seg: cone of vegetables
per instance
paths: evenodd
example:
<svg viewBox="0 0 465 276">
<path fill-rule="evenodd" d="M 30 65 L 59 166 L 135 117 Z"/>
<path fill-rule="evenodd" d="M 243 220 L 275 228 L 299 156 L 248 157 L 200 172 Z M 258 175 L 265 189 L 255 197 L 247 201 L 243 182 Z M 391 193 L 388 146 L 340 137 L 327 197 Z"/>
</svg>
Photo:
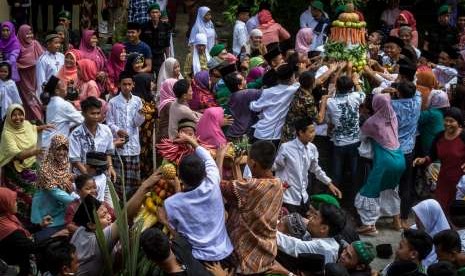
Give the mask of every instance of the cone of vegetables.
<svg viewBox="0 0 465 276">
<path fill-rule="evenodd" d="M 338 42 L 327 42 L 324 47 L 325 49 L 325 56 L 336 61 L 347 61 L 352 63 L 353 69 L 358 72 L 362 71 L 365 65 L 367 65 L 367 46 L 357 45 L 346 46 L 344 43 Z"/>
<path fill-rule="evenodd" d="M 359 21 L 359 15 L 354 12 L 344 12 L 339 15 L 338 20 L 332 21 L 332 26 L 330 31 L 330 35 L 329 40 L 335 42 L 341 42 L 347 44 L 357 44 L 366 45 L 366 21 Z"/>
<path fill-rule="evenodd" d="M 160 143 L 156 144 L 156 148 L 160 155 L 165 159 L 177 165 L 178 165 L 181 160 L 184 156 L 188 155 L 194 152 L 194 149 L 189 145 L 182 143 L 178 143 L 169 139 L 162 139 Z M 199 145 L 208 150 L 209 150 L 213 157 L 216 153 L 214 146 L 208 145 L 199 141 Z"/>
</svg>

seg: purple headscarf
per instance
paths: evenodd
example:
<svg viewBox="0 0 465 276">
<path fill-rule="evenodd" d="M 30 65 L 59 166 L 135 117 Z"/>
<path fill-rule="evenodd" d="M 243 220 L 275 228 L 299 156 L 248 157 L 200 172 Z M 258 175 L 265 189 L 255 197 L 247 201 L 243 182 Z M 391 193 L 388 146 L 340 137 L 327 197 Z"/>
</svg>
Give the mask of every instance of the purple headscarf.
<svg viewBox="0 0 465 276">
<path fill-rule="evenodd" d="M 194 75 L 194 79 L 197 84 L 198 85 L 202 88 L 205 89 L 209 89 L 209 71 L 205 70 L 203 70 Z"/>
<path fill-rule="evenodd" d="M 21 46 L 19 41 L 17 37 L 16 38 L 16 33 L 14 25 L 10 21 L 6 21 L 1 24 L 1 28 L 7 27 L 10 31 L 10 35 L 7 39 L 1 38 L 0 41 L 0 49 L 3 53 L 7 53 L 11 52 L 15 50 L 20 50 Z"/>
<path fill-rule="evenodd" d="M 256 67 L 251 70 L 250 70 L 249 74 L 248 74 L 246 79 L 247 83 L 254 81 L 257 79 L 262 77 L 266 69 L 260 66 L 259 66 L 257 67 Z"/>
</svg>

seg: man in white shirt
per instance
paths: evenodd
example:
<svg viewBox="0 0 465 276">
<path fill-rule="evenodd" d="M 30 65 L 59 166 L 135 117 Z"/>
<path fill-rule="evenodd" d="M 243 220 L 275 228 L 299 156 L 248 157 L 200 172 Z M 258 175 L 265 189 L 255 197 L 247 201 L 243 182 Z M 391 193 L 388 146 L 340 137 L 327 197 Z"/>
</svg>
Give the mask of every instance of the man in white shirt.
<svg viewBox="0 0 465 276">
<path fill-rule="evenodd" d="M 234 55 L 238 56 L 242 51 L 246 44 L 248 40 L 249 36 L 246 26 L 246 22 L 249 20 L 250 14 L 250 7 L 245 4 L 239 4 L 237 11 L 237 19 L 234 27 L 233 36 L 233 46 L 232 50 Z"/>
<path fill-rule="evenodd" d="M 106 125 L 99 123 L 102 118 L 101 110 L 102 108 L 102 104 L 96 97 L 89 97 L 81 102 L 81 108 L 84 118 L 84 122 L 71 132 L 69 139 L 69 158 L 75 174 L 88 174 L 87 170 L 85 166 L 86 162 L 86 154 L 91 151 L 96 152 L 101 152 L 107 154 L 108 168 L 108 172 L 112 181 L 116 181 L 116 173 L 113 167 L 112 159 L 112 155 L 114 151 L 113 138 L 110 128 Z"/>
<path fill-rule="evenodd" d="M 179 133 L 178 143 L 187 143 L 195 149 L 194 153 L 186 156 L 181 161 L 178 168 L 179 172 L 179 176 L 184 185 L 184 190 L 171 196 L 164 201 L 164 207 L 168 220 L 169 225 L 178 233 L 186 237 L 186 238 L 192 246 L 192 253 L 195 259 L 202 261 L 220 261 L 229 257 L 233 251 L 233 246 L 230 240 L 226 229 L 225 220 L 225 210 L 220 185 L 221 178 L 216 163 L 207 150 L 199 146 L 195 137 L 191 137 L 183 133 Z"/>
<path fill-rule="evenodd" d="M 63 65 L 64 63 L 64 55 L 59 52 L 61 45 L 61 39 L 58 34 L 48 34 L 45 39 L 46 47 L 46 51 L 41 55 L 37 61 L 36 66 L 36 77 L 37 89 L 36 94 L 39 98 L 42 93 L 42 85 L 47 82 L 52 75 L 56 75 Z"/>
<path fill-rule="evenodd" d="M 50 101 L 47 105 L 46 110 L 46 123 L 55 125 L 55 129 L 49 129 L 42 132 L 42 148 L 48 148 L 51 142 L 51 138 L 57 134 L 62 134 L 67 137 L 69 137 L 70 129 L 82 123 L 84 119 L 81 113 L 69 102 L 65 100 L 67 94 L 66 83 L 53 75 L 48 81 L 44 89 L 44 91 L 48 92 L 51 97 Z"/>
<path fill-rule="evenodd" d="M 357 184 L 357 172 L 358 150 L 360 142 L 359 136 L 360 132 L 359 123 L 359 108 L 365 99 L 365 93 L 362 92 L 358 76 L 354 74 L 354 81 L 346 76 L 339 77 L 336 82 L 336 96 L 327 99 L 326 116 L 326 120 L 331 133 L 331 139 L 334 145 L 333 152 L 333 178 L 336 185 L 340 186 L 350 183 L 344 182 L 344 169 L 346 164 L 350 164 L 351 178 L 351 187 Z M 357 92 L 352 92 L 354 87 L 354 83 Z M 355 196 L 355 189 L 352 189 L 354 193 L 353 196 Z"/>
<path fill-rule="evenodd" d="M 259 120 L 253 127 L 255 128 L 254 137 L 259 140 L 269 140 L 273 142 L 278 149 L 282 127 L 283 127 L 290 103 L 292 101 L 294 94 L 301 85 L 296 81 L 294 72 L 292 66 L 286 63 L 277 67 L 276 72 L 279 84 L 264 90 L 260 98 L 256 101 L 252 101 L 249 106 L 252 111 L 256 112 L 260 112 L 259 116 Z"/>
<path fill-rule="evenodd" d="M 315 136 L 315 128 L 313 120 L 309 118 L 298 119 L 295 125 L 296 133 L 297 138 L 281 145 L 272 169 L 276 172 L 276 176 L 282 180 L 288 187 L 284 192 L 283 205 L 291 213 L 298 212 L 304 217 L 308 211 L 309 197 L 307 192 L 309 175 L 308 172 L 315 174 L 316 178 L 326 185 L 331 192 L 340 199 L 342 194 L 337 187 L 333 184 L 331 180 L 321 168 L 318 163 L 318 151 L 315 145 L 311 143 Z"/>
<path fill-rule="evenodd" d="M 132 94 L 134 87 L 134 82 L 131 75 L 123 71 L 119 77 L 120 93 L 109 101 L 106 119 L 107 124 L 111 130 L 114 138 L 120 138 L 125 139 L 126 143 L 116 150 L 116 154 L 112 157 L 114 166 L 118 176 L 115 186 L 120 198 L 124 192 L 128 198 L 136 191 L 140 183 L 140 162 L 139 157 L 141 148 L 139 140 L 139 127 L 143 124 L 145 117 L 142 112 L 142 101 L 139 97 Z M 123 172 L 125 183 L 125 191 L 123 191 L 123 184 L 122 182 Z"/>
<path fill-rule="evenodd" d="M 278 226 L 278 232 L 277 239 L 278 249 L 284 253 L 293 257 L 298 258 L 300 254 L 310 253 L 323 255 L 325 259 L 325 263 L 332 263 L 336 262 L 338 258 L 339 244 L 334 237 L 341 233 L 346 223 L 346 216 L 344 212 L 336 206 L 325 203 L 321 203 L 318 211 L 311 212 L 308 221 L 304 219 L 307 226 L 307 230 L 310 234 L 312 240 L 302 240 L 288 235 L 282 232 L 286 230 L 285 222 L 281 222 Z"/>
<path fill-rule="evenodd" d="M 308 9 L 301 14 L 300 19 L 300 28 L 311 28 L 314 34 L 312 42 L 310 49 L 314 50 L 325 43 L 327 35 L 329 25 L 329 21 L 327 13 L 325 13 L 324 8 L 324 4 L 320 1 L 316 0 L 312 1 Z"/>
</svg>

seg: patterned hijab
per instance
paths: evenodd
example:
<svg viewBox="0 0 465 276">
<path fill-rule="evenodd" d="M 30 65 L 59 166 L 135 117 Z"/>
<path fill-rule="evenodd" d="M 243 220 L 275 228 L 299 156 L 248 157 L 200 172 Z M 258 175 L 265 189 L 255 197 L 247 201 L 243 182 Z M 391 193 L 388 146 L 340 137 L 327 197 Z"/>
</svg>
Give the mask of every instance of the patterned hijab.
<svg viewBox="0 0 465 276">
<path fill-rule="evenodd" d="M 40 169 L 38 174 L 39 178 L 37 183 L 39 188 L 47 190 L 57 188 L 70 192 L 72 192 L 68 190 L 72 185 L 72 175 L 70 171 L 70 164 L 67 154 L 65 158 L 61 158 L 56 154 L 61 147 L 65 147 L 68 151 L 69 147 L 68 139 L 62 134 L 58 134 L 52 137 L 50 147 L 47 155 Z"/>
</svg>

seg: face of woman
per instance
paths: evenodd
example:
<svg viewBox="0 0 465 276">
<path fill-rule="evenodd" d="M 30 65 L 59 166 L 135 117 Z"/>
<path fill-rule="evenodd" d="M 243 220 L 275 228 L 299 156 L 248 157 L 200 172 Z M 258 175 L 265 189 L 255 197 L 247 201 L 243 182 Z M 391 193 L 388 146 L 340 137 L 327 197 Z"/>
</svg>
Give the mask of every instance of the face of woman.
<svg viewBox="0 0 465 276">
<path fill-rule="evenodd" d="M 255 36 L 251 37 L 252 42 L 254 46 L 259 46 L 262 42 L 262 37 L 260 36 Z"/>
<path fill-rule="evenodd" d="M 143 62 L 137 62 L 132 65 L 134 71 L 137 72 L 141 72 L 144 64 Z"/>
<path fill-rule="evenodd" d="M 67 68 L 71 68 L 75 66 L 76 62 L 73 56 L 73 55 L 68 53 L 67 55 L 66 53 L 65 60 L 65 65 Z"/>
<path fill-rule="evenodd" d="M 185 97 L 186 101 L 188 101 L 192 100 L 193 96 L 193 94 L 192 87 L 189 87 L 189 89 L 187 93 L 186 92 Z"/>
<path fill-rule="evenodd" d="M 8 39 L 10 35 L 10 33 L 11 33 L 9 28 L 5 26 L 5 27 L 2 28 L 2 32 L 1 35 L 3 39 Z"/>
<path fill-rule="evenodd" d="M 399 37 L 405 44 L 409 45 L 411 44 L 412 34 L 410 32 L 406 32 L 404 31 L 399 33 Z"/>
<path fill-rule="evenodd" d="M 31 43 L 33 40 L 34 36 L 32 30 L 29 30 L 26 34 L 26 35 L 25 39 L 27 43 Z"/>
<path fill-rule="evenodd" d="M 15 127 L 19 128 L 22 124 L 24 122 L 25 118 L 23 111 L 19 109 L 16 109 L 12 112 L 11 119 L 14 126 Z"/>
<path fill-rule="evenodd" d="M 120 61 L 124 61 L 122 62 L 126 61 L 127 55 L 127 53 L 125 49 L 123 49 L 120 55 Z"/>
<path fill-rule="evenodd" d="M 206 13 L 204 17 L 204 22 L 209 22 L 212 18 L 211 12 L 210 11 Z"/>
<path fill-rule="evenodd" d="M 68 156 L 68 148 L 65 146 L 61 146 L 56 150 L 55 155 L 55 156 L 58 161 L 62 162 L 66 161 L 66 160 Z"/>
<path fill-rule="evenodd" d="M 92 36 L 90 40 L 90 44 L 92 47 L 96 47 L 98 42 L 98 39 L 96 35 L 95 34 L 93 35 Z"/>
<path fill-rule="evenodd" d="M 194 47 L 196 47 L 199 54 L 203 54 L 204 53 L 206 49 L 206 45 L 197 45 Z"/>
<path fill-rule="evenodd" d="M 63 43 L 65 38 L 65 36 L 64 32 L 57 32 L 57 33 L 59 37 L 61 42 Z"/>
<path fill-rule="evenodd" d="M 176 62 L 173 67 L 173 74 L 174 78 L 178 79 L 177 78 L 179 77 L 180 73 L 180 66 L 179 62 Z"/>
<path fill-rule="evenodd" d="M 448 134 L 454 134 L 457 130 L 459 128 L 459 124 L 456 120 L 451 117 L 446 117 L 444 118 L 444 122 L 445 132 Z"/>
</svg>

